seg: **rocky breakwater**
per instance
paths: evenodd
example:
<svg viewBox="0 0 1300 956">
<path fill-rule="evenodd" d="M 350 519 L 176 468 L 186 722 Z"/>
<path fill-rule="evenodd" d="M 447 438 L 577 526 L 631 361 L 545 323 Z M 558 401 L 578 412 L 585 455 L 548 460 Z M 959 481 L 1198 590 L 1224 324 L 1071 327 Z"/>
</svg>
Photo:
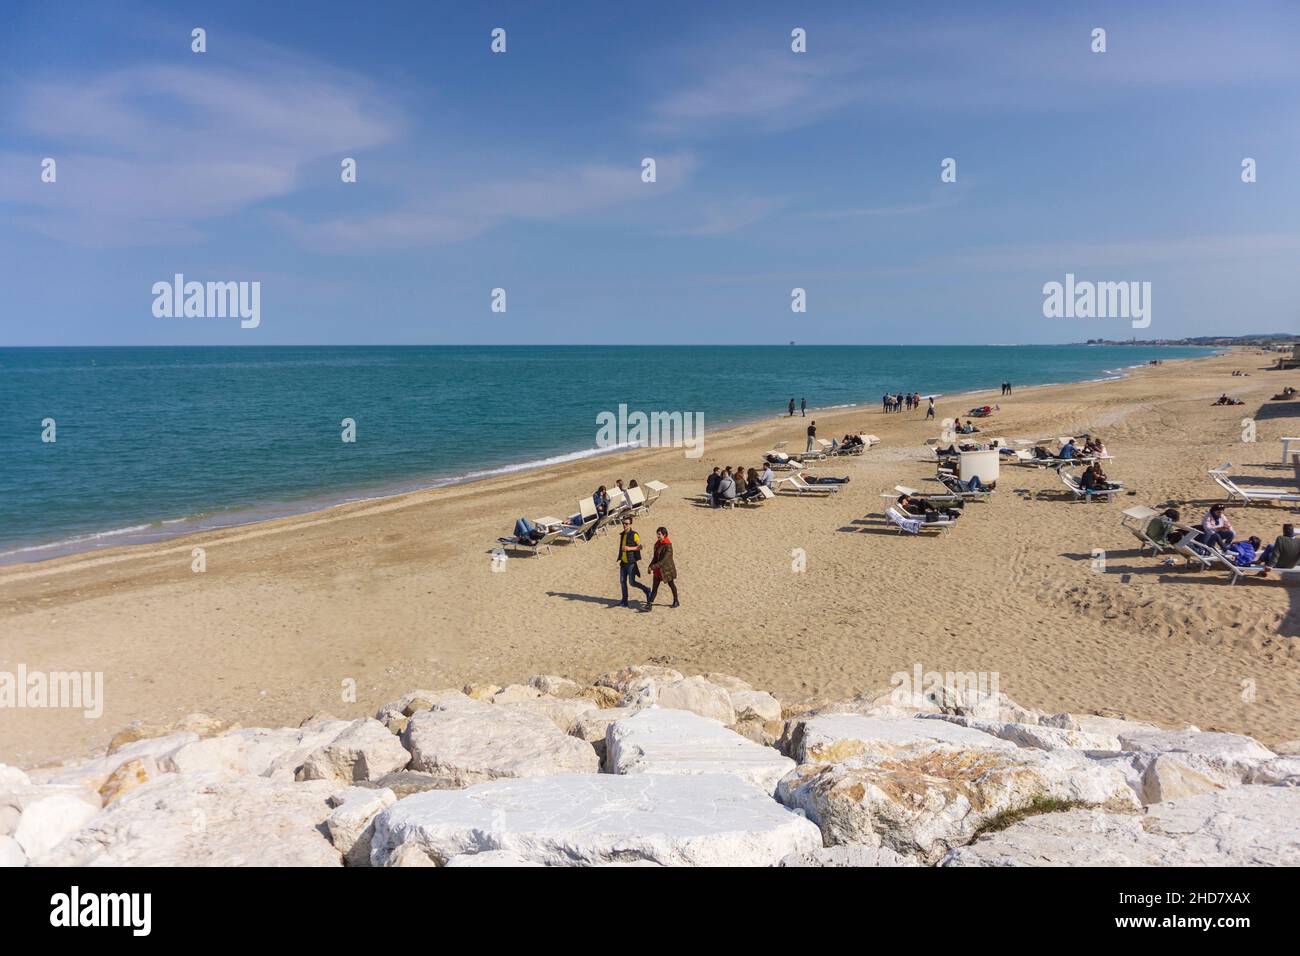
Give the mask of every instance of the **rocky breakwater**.
<svg viewBox="0 0 1300 956">
<path fill-rule="evenodd" d="M 1300 747 L 1269 749 L 1251 738 L 1093 715 L 1036 712 L 1003 697 L 970 706 L 954 691 L 901 701 L 888 692 L 790 706 L 728 674 L 684 675 L 668 667 L 641 664 L 602 675 L 590 684 L 543 674 L 520 684 L 413 691 L 359 721 L 313 716 L 296 728 L 237 728 L 197 714 L 171 727 L 128 727 L 95 759 L 25 771 L 0 765 L 0 865 L 709 866 L 1272 865 L 1300 865 Z"/>
</svg>

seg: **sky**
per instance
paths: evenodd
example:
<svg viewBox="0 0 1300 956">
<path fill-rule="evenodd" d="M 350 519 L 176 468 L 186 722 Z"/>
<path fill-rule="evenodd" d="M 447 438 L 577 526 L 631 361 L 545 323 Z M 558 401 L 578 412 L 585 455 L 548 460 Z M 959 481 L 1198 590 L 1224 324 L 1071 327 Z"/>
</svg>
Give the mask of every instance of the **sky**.
<svg viewBox="0 0 1300 956">
<path fill-rule="evenodd" d="M 6 3 L 0 14 L 0 345 L 589 344 L 1001 344 L 1300 331 L 1300 5 L 1293 2 L 945 3 L 313 3 Z M 1136 332 L 1125 318 L 1045 318 L 1044 285 L 1069 275 L 1095 282 L 1150 282 L 1150 326 Z M 180 273 L 190 282 L 260 282 L 260 320 L 155 316 L 154 284 Z M 194 28 L 206 31 L 206 53 L 192 51 Z M 791 50 L 794 29 L 806 31 L 806 53 Z M 793 289 L 804 289 L 806 312 L 791 311 Z M 1256 182 L 1241 181 L 1245 158 L 1255 160 Z M 955 160 L 956 181 L 941 181 L 943 160 Z M 495 28 L 505 30 L 505 53 L 491 51 Z M 493 289 L 505 289 L 505 311 L 492 311 Z M 643 182 L 643 159 L 655 160 L 655 182 Z M 346 158 L 356 160 L 356 182 L 341 177 Z M 55 181 L 42 181 L 44 159 L 55 159 Z M 1104 29 L 1106 52 L 1093 52 L 1095 29 Z"/>
</svg>

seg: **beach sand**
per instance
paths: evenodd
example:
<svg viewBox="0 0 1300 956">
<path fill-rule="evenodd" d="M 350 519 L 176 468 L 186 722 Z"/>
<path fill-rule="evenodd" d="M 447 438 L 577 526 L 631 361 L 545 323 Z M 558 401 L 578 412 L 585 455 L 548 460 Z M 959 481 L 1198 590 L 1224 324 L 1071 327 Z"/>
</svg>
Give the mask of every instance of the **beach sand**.
<svg viewBox="0 0 1300 956">
<path fill-rule="evenodd" d="M 412 689 L 523 681 L 535 673 L 585 680 L 629 662 L 656 661 L 688 673 L 727 672 L 793 701 L 816 696 L 844 697 L 888 685 L 892 673 L 911 670 L 996 672 L 1000 689 L 1021 704 L 1042 709 L 1123 714 L 1164 724 L 1248 733 L 1270 743 L 1300 736 L 1300 589 L 1254 578 L 1230 587 L 1226 575 L 1187 571 L 1139 554 L 1120 522 L 1123 507 L 1181 502 L 1194 521 L 1222 494 L 1205 471 L 1227 460 L 1254 483 L 1297 484 L 1294 470 L 1280 468 L 1279 436 L 1297 433 L 1296 409 L 1267 399 L 1300 374 L 1269 372 L 1263 352 L 1239 353 L 1139 370 L 1122 381 L 1063 385 L 940 399 L 940 419 L 986 402 L 1002 404 L 980 437 L 1045 437 L 1088 431 L 1103 438 L 1115 458 L 1107 472 L 1137 493 L 1108 504 L 1070 502 L 1054 472 L 1005 467 L 993 501 L 969 506 L 952 535 L 904 537 L 883 525 L 881 493 L 900 483 L 922 486 L 934 469 L 922 442 L 939 431 L 920 411 L 885 416 L 871 396 L 858 408 L 811 414 L 824 438 L 855 430 L 879 435 L 884 443 L 861 457 L 835 461 L 818 470 L 853 478 L 839 494 L 817 499 L 783 496 L 759 508 L 716 512 L 691 503 L 714 464 L 753 464 L 778 439 L 802 449 L 807 420 L 783 417 L 707 435 L 703 458 L 691 460 L 673 448 L 640 450 L 225 531 L 0 569 L 0 669 L 103 671 L 106 700 L 99 720 L 59 708 L 0 710 L 0 761 L 27 767 L 90 753 L 133 719 L 159 725 L 199 710 L 247 726 L 295 725 L 314 711 L 355 718 Z M 491 550 L 519 516 L 568 515 L 595 486 L 618 478 L 665 481 L 671 487 L 638 527 L 647 546 L 661 523 L 672 531 L 683 606 L 647 614 L 619 608 L 614 535 L 556 547 L 550 556 L 510 558 L 501 573 L 491 571 Z M 1273 540 L 1290 508 L 1230 508 L 1238 532 Z M 1257 444 L 1242 444 L 1242 419 L 1260 412 Z M 1223 391 L 1247 400 L 1243 407 L 1210 407 Z M 191 548 L 206 548 L 207 571 L 191 572 Z M 806 553 L 806 572 L 791 571 L 794 548 Z M 1105 550 L 1106 572 L 1091 568 L 1097 548 Z M 343 699 L 348 680 L 355 682 L 355 703 Z"/>
</svg>

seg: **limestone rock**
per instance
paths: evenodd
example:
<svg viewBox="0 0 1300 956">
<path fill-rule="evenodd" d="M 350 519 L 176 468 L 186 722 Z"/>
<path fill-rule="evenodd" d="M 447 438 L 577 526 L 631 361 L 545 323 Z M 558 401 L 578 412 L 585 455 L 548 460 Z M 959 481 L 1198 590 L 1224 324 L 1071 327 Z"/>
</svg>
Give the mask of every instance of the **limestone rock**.
<svg viewBox="0 0 1300 956">
<path fill-rule="evenodd" d="M 530 685 L 512 684 L 492 695 L 491 701 L 498 704 L 539 700 L 543 695 L 541 691 Z"/>
<path fill-rule="evenodd" d="M 747 682 L 734 676 L 715 672 L 711 672 L 702 675 L 705 680 L 722 687 L 730 692 L 752 691 L 755 689 Z"/>
<path fill-rule="evenodd" d="M 13 837 L 6 835 L 0 835 L 0 868 L 26 867 L 27 859 L 21 847 Z"/>
<path fill-rule="evenodd" d="M 372 780 L 405 768 L 410 759 L 410 755 L 395 736 L 376 720 L 365 718 L 354 722 L 328 743 L 312 752 L 305 760 L 297 775 L 299 779 L 320 779 L 348 783 L 363 780 Z"/>
<path fill-rule="evenodd" d="M 886 847 L 876 847 L 859 844 L 847 844 L 828 847 L 820 847 L 813 850 L 789 855 L 778 862 L 778 866 L 785 867 L 915 867 L 919 865 L 915 858 L 903 856 Z"/>
<path fill-rule="evenodd" d="M 502 777 L 528 777 L 570 772 L 597 772 L 598 763 L 594 750 L 586 743 L 561 731 L 547 717 L 497 705 L 472 702 L 443 708 L 442 704 L 414 715 L 402 740 L 411 754 L 410 769 L 450 778 L 460 787 Z"/>
<path fill-rule="evenodd" d="M 780 702 L 769 693 L 749 689 L 727 689 L 737 722 L 749 718 L 755 718 L 764 722 L 773 722 L 782 720 L 782 708 Z"/>
<path fill-rule="evenodd" d="M 0 793 L 10 786 L 26 786 L 32 783 L 27 773 L 16 767 L 0 764 Z"/>
<path fill-rule="evenodd" d="M 39 787 L 34 789 L 43 792 L 28 794 L 24 800 L 20 816 L 12 836 L 29 860 L 37 861 L 61 842 L 97 816 L 99 807 L 79 794 L 68 793 L 62 787 Z"/>
<path fill-rule="evenodd" d="M 387 774 L 374 781 L 358 781 L 355 785 L 359 787 L 384 788 L 391 790 L 399 799 L 412 794 L 435 789 L 454 789 L 458 785 L 452 778 L 414 771 L 405 770 Z"/>
<path fill-rule="evenodd" d="M 627 707 L 599 708 L 595 710 L 586 711 L 577 718 L 569 732 L 573 736 L 586 741 L 592 745 L 602 767 L 605 759 L 605 737 L 608 726 L 614 722 L 639 712 L 641 708 Z"/>
<path fill-rule="evenodd" d="M 448 867 L 540 867 L 545 865 L 524 859 L 508 851 L 495 851 L 463 854 L 452 857 L 444 864 Z"/>
<path fill-rule="evenodd" d="M 144 739 L 122 745 L 112 754 L 78 765 L 61 768 L 43 776 L 43 782 L 54 784 L 78 784 L 96 792 L 104 786 L 120 765 L 134 759 L 152 758 L 161 769 L 166 769 L 165 764 L 175 752 L 198 741 L 198 734 L 185 732 Z"/>
<path fill-rule="evenodd" d="M 503 690 L 500 686 L 488 683 L 467 683 L 463 689 L 462 693 L 471 699 L 479 701 L 491 701 L 494 696 Z"/>
<path fill-rule="evenodd" d="M 226 776 L 217 772 L 192 774 L 167 774 L 126 794 L 35 862 L 52 866 L 339 866 L 342 859 L 322 830 L 330 811 L 327 798 L 338 787 L 326 782 L 285 783 L 259 776 Z"/>
<path fill-rule="evenodd" d="M 736 714 L 727 690 L 698 676 L 667 682 L 651 677 L 639 678 L 627 683 L 622 700 L 622 705 L 639 707 L 656 706 L 666 709 L 685 710 L 716 720 L 721 724 L 729 726 L 736 722 Z"/>
<path fill-rule="evenodd" d="M 571 733 L 578 720 L 589 713 L 598 713 L 599 709 L 594 701 L 579 698 L 569 699 L 557 699 L 541 698 L 497 704 L 500 706 L 544 717 L 552 722 L 558 729 L 567 734 Z"/>
<path fill-rule="evenodd" d="M 98 792 L 104 807 L 131 790 L 158 777 L 161 772 L 153 758 L 147 756 L 131 759 L 119 765 L 101 787 Z"/>
<path fill-rule="evenodd" d="M 1120 747 L 1117 737 L 1090 733 L 1077 729 L 1056 727 L 1045 725 L 994 721 L 965 716 L 939 714 L 926 716 L 933 719 L 940 719 L 978 730 L 1021 747 L 1046 750 L 1081 750 L 1118 751 Z"/>
<path fill-rule="evenodd" d="M 715 721 L 687 711 L 653 708 L 611 723 L 607 730 L 604 767 L 607 772 L 617 774 L 728 774 L 736 776 L 770 794 L 774 793 L 778 781 L 796 765 L 771 747 L 763 747 L 725 728 Z"/>
<path fill-rule="evenodd" d="M 1244 786 L 1150 806 L 1144 814 L 1114 814 L 1090 809 L 1034 816 L 948 853 L 942 864 L 949 866 L 1300 866 L 1300 789 L 1286 787 Z"/>
<path fill-rule="evenodd" d="M 775 747 L 784 732 L 784 724 L 780 721 L 765 721 L 759 718 L 751 716 L 739 718 L 732 728 L 735 732 L 748 739 L 763 746 Z"/>
<path fill-rule="evenodd" d="M 577 697 L 582 689 L 579 684 L 572 680 L 562 677 L 547 675 L 535 675 L 529 678 L 528 684 L 537 690 L 543 695 L 563 699 L 571 699 Z"/>
<path fill-rule="evenodd" d="M 374 819 L 381 811 L 395 803 L 397 798 L 393 791 L 385 788 L 371 788 L 350 787 L 329 796 L 329 804 L 335 808 L 325 822 L 331 841 L 349 866 L 369 866 Z"/>
<path fill-rule="evenodd" d="M 1141 780 L 1139 794 L 1145 804 L 1207 792 L 1212 789 L 1235 787 L 1250 782 L 1263 773 L 1262 781 L 1271 782 L 1264 769 L 1277 759 L 1273 753 L 1252 738 L 1234 734 L 1188 730 L 1121 733 L 1119 743 Z"/>
<path fill-rule="evenodd" d="M 317 711 L 312 714 L 299 723 L 298 727 L 303 728 L 313 727 L 325 723 L 336 721 L 340 719 L 335 716 L 324 711 Z"/>
<path fill-rule="evenodd" d="M 736 866 L 774 864 L 787 854 L 812 850 L 822 843 L 817 827 L 771 800 L 762 791 L 731 775 L 656 775 L 569 774 L 544 778 L 496 781 L 456 791 L 433 791 L 406 798 L 383 812 L 376 820 L 372 860 L 377 866 L 391 862 L 401 854 L 419 853 L 439 864 L 463 854 L 505 850 L 522 860 L 549 865 L 593 865 L 644 860 L 664 865 Z"/>
<path fill-rule="evenodd" d="M 1284 756 L 1300 756 L 1300 739 L 1294 739 L 1281 742 L 1271 749 L 1277 754 Z"/>
<path fill-rule="evenodd" d="M 1085 714 L 1058 713 L 1041 717 L 1038 723 L 1042 726 L 1075 731 L 1107 737 L 1117 737 L 1122 733 L 1147 732 L 1161 730 L 1156 725 L 1145 722 L 1113 717 Z"/>
<path fill-rule="evenodd" d="M 589 686 L 582 689 L 579 693 L 579 697 L 592 700 L 602 709 L 619 707 L 622 696 L 620 692 L 612 688 L 604 686 Z"/>
<path fill-rule="evenodd" d="M 857 843 L 887 847 L 931 864 L 951 848 L 968 843 L 979 829 L 1005 812 L 1027 809 L 1044 798 L 1120 809 L 1137 807 L 1137 801 L 1122 774 L 1076 755 L 1008 747 L 955 748 L 941 743 L 929 748 L 919 747 L 883 757 L 857 756 L 842 764 L 804 764 L 780 782 L 776 797 L 790 807 L 801 809 L 820 826 L 826 844 Z M 934 720 L 936 726 L 952 726 Z"/>
<path fill-rule="evenodd" d="M 683 680 L 683 674 L 670 668 L 650 664 L 630 666 L 603 674 L 594 681 L 595 685 L 610 688 L 622 695 L 626 693 L 631 683 L 645 679 L 650 679 L 667 683 Z"/>
<path fill-rule="evenodd" d="M 232 775 L 249 775 L 269 777 L 286 782 L 293 781 L 307 758 L 352 726 L 351 722 L 335 721 L 304 728 L 245 728 L 189 744 L 157 761 L 163 770 L 181 774 L 217 772 Z"/>
<path fill-rule="evenodd" d="M 938 743 L 956 748 L 1012 750 L 1016 745 L 985 733 L 946 721 L 915 717 L 871 717 L 854 714 L 832 714 L 788 721 L 778 749 L 799 763 L 834 763 L 861 756 L 876 757 L 929 748 Z"/>
<path fill-rule="evenodd" d="M 445 688 L 441 690 L 428 690 L 418 689 L 410 692 L 403 696 L 380 707 L 374 717 L 392 729 L 392 724 L 400 721 L 404 725 L 404 720 L 419 710 L 428 709 L 437 703 L 446 703 L 458 699 L 469 700 L 459 689 Z"/>
</svg>

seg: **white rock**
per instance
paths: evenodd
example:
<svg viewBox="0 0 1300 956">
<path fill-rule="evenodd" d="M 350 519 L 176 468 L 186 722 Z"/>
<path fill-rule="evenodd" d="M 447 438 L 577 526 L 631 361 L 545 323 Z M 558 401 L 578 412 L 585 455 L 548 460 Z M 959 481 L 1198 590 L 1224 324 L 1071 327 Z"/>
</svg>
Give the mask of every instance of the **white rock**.
<svg viewBox="0 0 1300 956">
<path fill-rule="evenodd" d="M 603 674 L 594 681 L 594 685 L 609 687 L 621 693 L 625 693 L 631 683 L 647 678 L 664 682 L 681 681 L 684 675 L 674 669 L 649 664 L 631 666 Z"/>
<path fill-rule="evenodd" d="M 967 843 L 982 826 L 1006 812 L 1028 808 L 1044 798 L 1117 808 L 1137 808 L 1137 800 L 1121 773 L 1075 754 L 1024 749 L 1002 742 L 1007 749 L 991 747 L 957 749 L 945 743 L 878 757 L 857 756 L 842 764 L 803 764 L 779 783 L 776 797 L 788 806 L 801 809 L 820 826 L 826 844 L 857 843 L 882 845 L 932 864 L 949 849 Z"/>
<path fill-rule="evenodd" d="M 483 852 L 457 855 L 448 860 L 444 866 L 451 867 L 541 867 L 545 864 L 538 863 L 523 859 L 508 851 L 488 851 Z"/>
<path fill-rule="evenodd" d="M 27 859 L 21 847 L 13 837 L 5 835 L 0 835 L 0 868 L 26 867 Z"/>
<path fill-rule="evenodd" d="M 571 733 L 578 720 L 586 714 L 600 711 L 597 705 L 593 700 L 582 698 L 556 699 L 544 698 L 503 703 L 500 706 L 544 717 L 549 720 L 562 732 L 567 734 Z"/>
<path fill-rule="evenodd" d="M 929 748 L 938 743 L 958 748 L 1014 750 L 1016 745 L 980 731 L 967 728 L 951 722 L 920 717 L 872 717 L 845 713 L 797 719 L 788 722 L 779 748 L 799 763 L 834 763 L 858 757 L 875 757 Z"/>
<path fill-rule="evenodd" d="M 1249 782 L 1277 757 L 1253 738 L 1227 733 L 1188 730 L 1123 733 L 1118 738 L 1123 750 L 1135 754 L 1131 758 L 1142 779 L 1141 798 L 1146 804 L 1189 796 L 1219 788 L 1235 787 Z"/>
<path fill-rule="evenodd" d="M 760 691 L 727 689 L 737 721 L 749 718 L 754 718 L 764 721 L 780 721 L 782 717 L 782 708 L 780 702 L 773 695 Z"/>
<path fill-rule="evenodd" d="M 351 782 L 375 780 L 389 773 L 404 769 L 410 759 L 410 755 L 395 736 L 378 720 L 362 719 L 354 722 L 330 742 L 312 752 L 305 760 L 297 776 L 301 779 L 321 779 L 347 783 Z"/>
<path fill-rule="evenodd" d="M 903 856 L 886 847 L 875 847 L 859 844 L 848 844 L 828 847 L 820 847 L 813 850 L 789 855 L 777 864 L 783 867 L 914 867 L 919 865 L 915 858 Z"/>
<path fill-rule="evenodd" d="M 653 708 L 611 723 L 607 730 L 604 765 L 607 772 L 617 774 L 732 774 L 772 795 L 781 778 L 796 765 L 773 748 L 759 745 L 727 729 L 717 722 L 687 711 Z"/>
<path fill-rule="evenodd" d="M 491 696 L 491 702 L 499 704 L 503 703 L 535 700 L 542 697 L 542 692 L 531 685 L 511 684 Z"/>
<path fill-rule="evenodd" d="M 31 780 L 25 772 L 16 767 L 0 764 L 0 791 L 4 791 L 11 786 L 25 786 L 31 784 Z"/>
<path fill-rule="evenodd" d="M 781 807 L 758 789 L 730 775 L 641 775 L 574 774 L 526 780 L 503 780 L 455 791 L 432 791 L 408 797 L 381 813 L 376 820 L 372 859 L 377 866 L 389 862 L 396 854 L 416 851 L 439 864 L 461 854 L 504 850 L 523 860 L 550 865 L 594 865 L 645 860 L 664 865 L 734 866 L 774 864 L 787 854 L 815 849 L 822 841 L 815 825 Z"/>
<path fill-rule="evenodd" d="M 991 721 L 972 717 L 938 714 L 931 717 L 978 730 L 1021 747 L 1048 750 L 1083 750 L 1118 751 L 1120 747 L 1117 737 L 1086 732 L 1076 729 L 1054 727 L 1049 725 Z"/>
<path fill-rule="evenodd" d="M 570 772 L 596 772 L 599 764 L 594 749 L 588 744 L 559 730 L 548 718 L 506 707 L 473 701 L 443 709 L 442 705 L 413 715 L 402 740 L 411 754 L 410 768 L 450 779 L 460 787 L 502 777 L 528 777 Z"/>
<path fill-rule="evenodd" d="M 1296 787 L 1300 785 L 1300 756 L 1281 756 L 1273 760 L 1268 761 L 1253 770 L 1248 782 L 1254 784 L 1280 785 Z"/>
<path fill-rule="evenodd" d="M 547 675 L 535 675 L 529 678 L 528 684 L 544 695 L 564 699 L 574 698 L 579 694 L 582 688 L 575 681 L 562 677 Z"/>
<path fill-rule="evenodd" d="M 56 797 L 79 800 L 96 813 L 101 809 L 102 803 L 98 794 L 79 784 L 23 784 L 15 783 L 0 789 L 0 835 L 11 836 L 16 832 L 23 812 L 36 803 Z"/>
<path fill-rule="evenodd" d="M 138 741 L 128 744 L 111 754 L 79 765 L 62 768 L 55 772 L 42 775 L 42 783 L 80 785 L 98 792 L 121 765 L 135 759 L 150 758 L 162 768 L 175 752 L 199 740 L 199 734 L 191 732 L 183 732 Z"/>
<path fill-rule="evenodd" d="M 76 832 L 98 815 L 99 809 L 80 797 L 65 793 L 56 793 L 36 798 L 25 804 L 13 836 L 29 860 L 38 860 L 67 837 Z"/>
<path fill-rule="evenodd" d="M 1161 730 L 1156 725 L 1145 722 L 1126 719 L 1085 714 L 1059 713 L 1041 717 L 1038 723 L 1042 726 L 1079 731 L 1104 737 L 1117 737 L 1123 733 L 1148 732 Z"/>
<path fill-rule="evenodd" d="M 621 703 L 625 706 L 647 707 L 656 706 L 667 709 L 686 710 L 715 720 L 724 725 L 730 726 L 736 722 L 736 714 L 726 689 L 697 676 L 675 681 L 664 681 L 651 677 L 640 678 L 627 684 Z"/>
<path fill-rule="evenodd" d="M 722 687 L 731 692 L 755 690 L 750 684 L 739 678 L 726 674 L 712 672 L 702 675 L 705 680 Z"/>
<path fill-rule="evenodd" d="M 315 751 L 329 744 L 353 723 L 346 721 L 330 721 L 303 728 L 268 729 L 264 728 L 244 728 L 186 745 L 158 762 L 162 769 L 177 773 L 202 773 L 217 772 L 232 775 L 264 776 L 283 781 L 292 781 L 307 758 Z"/>
<path fill-rule="evenodd" d="M 396 802 L 396 795 L 387 788 L 372 788 L 350 787 L 331 795 L 328 802 L 335 808 L 326 821 L 326 826 L 335 849 L 339 851 L 349 866 L 369 866 L 374 818 L 383 810 Z"/>
<path fill-rule="evenodd" d="M 388 726 L 393 722 L 397 722 L 411 715 L 418 710 L 425 709 L 435 703 L 446 704 L 457 699 L 466 701 L 470 699 L 457 688 L 445 688 L 440 690 L 417 689 L 406 694 L 399 698 L 380 707 L 375 714 L 375 719 Z"/>
<path fill-rule="evenodd" d="M 1246 786 L 1150 806 L 1144 814 L 1119 814 L 1082 810 L 1034 816 L 949 853 L 942 862 L 946 866 L 1300 866 L 1300 789 L 1284 787 Z"/>
<path fill-rule="evenodd" d="M 45 866 L 339 866 L 342 859 L 322 830 L 330 811 L 327 799 L 337 786 L 323 781 L 285 783 L 259 776 L 227 776 L 217 773 L 169 774 L 129 792 L 35 863 Z"/>
</svg>

